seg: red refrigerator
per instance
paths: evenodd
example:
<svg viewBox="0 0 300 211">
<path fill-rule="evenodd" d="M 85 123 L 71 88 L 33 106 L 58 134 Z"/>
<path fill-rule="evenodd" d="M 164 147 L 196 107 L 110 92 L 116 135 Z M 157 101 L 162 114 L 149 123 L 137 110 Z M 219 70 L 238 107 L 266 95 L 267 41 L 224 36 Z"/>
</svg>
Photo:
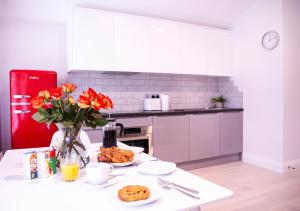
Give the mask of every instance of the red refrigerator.
<svg viewBox="0 0 300 211">
<path fill-rule="evenodd" d="M 45 124 L 40 124 L 33 120 L 32 116 L 37 110 L 32 107 L 30 103 L 31 98 L 35 97 L 40 90 L 55 88 L 57 85 L 57 73 L 54 71 L 30 70 L 10 70 L 10 106 L 11 128 L 11 146 L 13 149 L 22 148 L 26 148 L 45 147 L 49 146 L 53 134 L 56 130 L 56 126 L 51 126 L 50 131 Z"/>
</svg>

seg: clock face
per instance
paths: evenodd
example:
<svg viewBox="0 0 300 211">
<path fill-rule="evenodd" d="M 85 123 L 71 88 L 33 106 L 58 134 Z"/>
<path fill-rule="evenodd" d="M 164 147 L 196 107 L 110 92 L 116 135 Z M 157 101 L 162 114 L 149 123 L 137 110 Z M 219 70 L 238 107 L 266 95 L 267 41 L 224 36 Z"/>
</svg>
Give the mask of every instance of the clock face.
<svg viewBox="0 0 300 211">
<path fill-rule="evenodd" d="M 270 31 L 266 33 L 265 33 L 262 39 L 262 44 L 265 49 L 270 50 L 274 49 L 278 44 L 279 42 L 279 36 L 278 32 L 274 31 Z"/>
</svg>

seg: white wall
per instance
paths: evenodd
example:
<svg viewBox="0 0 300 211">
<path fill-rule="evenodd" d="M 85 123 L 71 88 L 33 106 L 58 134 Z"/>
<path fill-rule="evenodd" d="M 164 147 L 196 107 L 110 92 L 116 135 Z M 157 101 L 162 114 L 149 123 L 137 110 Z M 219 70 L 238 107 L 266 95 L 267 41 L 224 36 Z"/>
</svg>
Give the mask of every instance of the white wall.
<svg viewBox="0 0 300 211">
<path fill-rule="evenodd" d="M 300 44 L 300 0 L 283 0 L 283 25 L 284 41 L 283 48 L 284 76 L 283 74 L 284 82 L 284 161 L 287 162 L 287 165 L 300 164 L 300 137 L 299 133 L 300 125 L 300 82 L 299 84 L 300 76 L 300 48 L 299 50 Z"/>
<path fill-rule="evenodd" d="M 282 36 L 281 13 L 281 0 L 259 0 L 232 26 L 233 34 L 233 64 L 235 75 L 235 80 L 238 84 L 243 92 L 244 118 L 244 139 L 243 160 L 258 165 L 277 171 L 282 171 L 283 151 L 283 71 L 282 46 L 282 41 L 274 50 L 270 51 L 263 49 L 261 44 L 261 40 L 264 33 L 271 30 L 276 30 Z"/>
<path fill-rule="evenodd" d="M 31 69 L 56 70 L 59 75 L 59 82 L 63 81 L 66 75 L 65 36 L 65 26 L 57 24 L 24 21 L 13 19 L 0 19 L 0 81 L 1 87 L 0 91 L 1 113 L 1 140 L 3 149 L 9 149 L 10 145 L 9 97 L 9 70 L 14 69 Z"/>
</svg>

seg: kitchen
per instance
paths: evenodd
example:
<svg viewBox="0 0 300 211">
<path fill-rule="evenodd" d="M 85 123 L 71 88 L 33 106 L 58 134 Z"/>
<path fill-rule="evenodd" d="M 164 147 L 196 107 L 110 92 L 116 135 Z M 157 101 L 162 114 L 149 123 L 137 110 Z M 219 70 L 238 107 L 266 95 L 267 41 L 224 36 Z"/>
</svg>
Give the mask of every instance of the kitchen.
<svg viewBox="0 0 300 211">
<path fill-rule="evenodd" d="M 194 130 L 203 134 L 211 129 L 221 117 L 220 112 L 215 110 L 208 115 L 216 114 L 213 119 L 205 118 L 202 124 L 193 117 L 206 110 L 194 111 L 202 108 L 214 97 L 222 95 L 227 99 L 226 108 L 243 109 L 241 122 L 236 125 L 242 127 L 242 150 L 238 149 L 235 159 L 281 173 L 296 174 L 292 169 L 298 169 L 300 159 L 296 125 L 299 125 L 297 105 L 297 57 L 298 50 L 291 47 L 299 45 L 296 38 L 299 33 L 299 25 L 296 21 L 299 8 L 297 1 L 254 1 L 248 0 L 239 2 L 231 0 L 221 4 L 216 1 L 185 1 L 176 6 L 170 1 L 154 1 L 150 3 L 134 1 L 126 4 L 99 2 L 51 2 L 41 5 L 32 0 L 21 3 L 14 1 L 2 1 L 3 7 L 0 20 L 1 64 L 1 83 L 4 87 L 1 91 L 1 149 L 6 150 L 11 148 L 9 116 L 9 71 L 14 69 L 55 70 L 58 74 L 58 85 L 68 82 L 73 83 L 78 87 L 74 94 L 78 96 L 84 90 L 91 87 L 110 96 L 116 106 L 111 115 L 144 110 L 144 96 L 162 94 L 169 95 L 171 99 L 172 118 L 182 126 L 168 124 L 168 134 L 174 139 L 175 133 L 180 127 L 180 139 L 190 139 L 186 143 L 191 144 L 192 126 L 202 125 Z M 99 39 L 104 33 L 98 29 L 91 34 L 70 33 L 67 22 L 73 6 L 79 7 L 77 28 L 82 24 L 94 31 L 97 20 L 94 15 L 88 15 L 81 21 L 82 7 L 93 8 L 88 10 L 117 14 L 115 23 L 119 23 L 114 40 L 108 33 L 103 39 Z M 179 146 L 175 154 L 180 150 L 187 150 L 182 160 L 187 170 L 193 169 L 201 176 L 202 171 L 214 178 L 212 173 L 216 167 L 212 166 L 202 170 L 195 170 L 204 166 L 216 164 L 209 160 L 205 165 L 190 160 L 192 146 L 185 145 Z M 272 50 L 265 49 L 262 45 L 263 36 L 266 32 L 276 30 L 280 36 L 279 45 Z M 158 28 L 152 30 L 163 37 L 155 35 L 150 44 L 142 40 L 146 35 L 148 18 L 169 30 L 165 33 Z M 155 132 L 166 118 L 156 114 L 143 117 L 141 121 L 150 121 L 153 126 L 152 136 L 155 146 Z M 134 36 L 126 35 L 126 21 L 131 18 L 135 19 L 134 23 L 143 29 L 137 31 L 133 26 Z M 199 52 L 202 48 L 203 35 L 202 30 L 212 34 L 207 39 L 214 39 L 207 48 L 212 50 Z M 88 48 L 81 47 L 80 36 L 89 38 L 83 40 L 93 41 L 94 49 L 87 43 Z M 120 122 L 134 119 L 123 114 L 122 118 L 117 117 Z M 234 210 L 233 199 L 228 200 L 228 210 Z M 207 137 L 216 140 L 216 132 Z M 161 159 L 166 160 L 166 152 L 162 152 Z M 173 45 L 183 38 L 184 44 Z M 107 30 L 112 30 L 113 26 L 106 23 Z M 177 156 L 169 160 L 178 163 Z M 225 39 L 220 42 L 215 41 L 221 36 Z M 178 33 L 178 27 L 187 27 L 183 30 Z M 231 34 L 231 38 L 226 37 L 227 33 Z M 202 57 L 195 60 L 199 53 Z M 182 113 L 188 116 L 184 120 Z M 222 163 L 219 159 L 212 161 Z M 300 207 L 297 203 L 291 206 Z M 200 144 L 198 151 L 204 146 Z M 222 35 L 216 36 L 217 31 Z M 190 34 L 196 37 L 189 38 Z"/>
</svg>

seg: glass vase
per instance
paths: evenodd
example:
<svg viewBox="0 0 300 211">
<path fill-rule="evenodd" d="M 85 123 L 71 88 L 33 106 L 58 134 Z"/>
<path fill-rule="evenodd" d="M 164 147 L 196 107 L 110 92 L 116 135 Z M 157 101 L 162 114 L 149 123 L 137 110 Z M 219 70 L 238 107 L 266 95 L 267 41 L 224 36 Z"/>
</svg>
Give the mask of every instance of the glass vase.
<svg viewBox="0 0 300 211">
<path fill-rule="evenodd" d="M 76 154 L 78 156 L 80 168 L 83 168 L 89 163 L 90 159 L 86 151 L 85 147 L 82 143 L 80 139 L 80 137 L 81 125 L 68 127 L 63 125 L 64 124 L 56 124 L 60 132 L 61 132 L 62 140 L 57 153 L 57 159 L 59 163 L 68 159 L 70 160 L 73 155 L 73 158 Z"/>
</svg>

